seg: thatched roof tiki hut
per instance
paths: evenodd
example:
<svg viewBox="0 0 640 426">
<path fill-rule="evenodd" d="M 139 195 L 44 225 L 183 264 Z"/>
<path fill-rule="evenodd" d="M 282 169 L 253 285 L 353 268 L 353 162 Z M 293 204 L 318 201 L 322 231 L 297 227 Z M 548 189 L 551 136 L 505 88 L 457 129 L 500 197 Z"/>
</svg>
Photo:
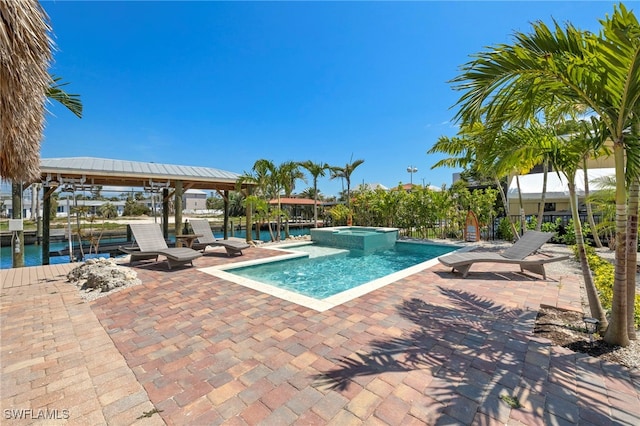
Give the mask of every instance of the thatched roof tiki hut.
<svg viewBox="0 0 640 426">
<path fill-rule="evenodd" d="M 33 0 L 0 0 L 0 176 L 15 183 L 26 182 L 30 183 L 40 179 L 40 146 L 44 125 L 46 90 L 51 81 L 48 70 L 52 55 L 52 44 L 47 15 L 38 2 Z"/>
</svg>

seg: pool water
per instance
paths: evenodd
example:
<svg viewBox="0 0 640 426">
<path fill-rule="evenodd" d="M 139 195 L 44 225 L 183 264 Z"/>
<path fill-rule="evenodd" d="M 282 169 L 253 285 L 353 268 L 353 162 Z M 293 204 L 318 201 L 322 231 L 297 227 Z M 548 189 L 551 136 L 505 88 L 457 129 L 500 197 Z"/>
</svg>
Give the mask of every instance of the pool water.
<svg viewBox="0 0 640 426">
<path fill-rule="evenodd" d="M 297 293 L 316 299 L 324 299 L 377 279 L 414 266 L 458 249 L 460 247 L 449 245 L 421 244 L 397 242 L 394 248 L 367 254 L 359 250 L 334 249 L 326 247 L 303 246 L 286 248 L 287 250 L 307 252 L 310 256 L 230 269 L 226 269 L 226 272 Z"/>
</svg>

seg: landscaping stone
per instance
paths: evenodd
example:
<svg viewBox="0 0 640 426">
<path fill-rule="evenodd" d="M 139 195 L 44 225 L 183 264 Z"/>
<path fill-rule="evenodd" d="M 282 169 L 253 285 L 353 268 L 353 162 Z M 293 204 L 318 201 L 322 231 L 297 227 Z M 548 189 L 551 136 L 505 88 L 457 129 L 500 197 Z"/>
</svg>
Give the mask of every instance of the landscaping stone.
<svg viewBox="0 0 640 426">
<path fill-rule="evenodd" d="M 89 259 L 81 265 L 73 269 L 67 274 L 67 278 L 70 282 L 75 284 L 78 288 L 87 292 L 107 292 L 120 287 L 127 287 L 142 283 L 137 277 L 137 273 L 133 269 L 116 264 L 114 259 L 99 258 L 97 259 Z"/>
</svg>

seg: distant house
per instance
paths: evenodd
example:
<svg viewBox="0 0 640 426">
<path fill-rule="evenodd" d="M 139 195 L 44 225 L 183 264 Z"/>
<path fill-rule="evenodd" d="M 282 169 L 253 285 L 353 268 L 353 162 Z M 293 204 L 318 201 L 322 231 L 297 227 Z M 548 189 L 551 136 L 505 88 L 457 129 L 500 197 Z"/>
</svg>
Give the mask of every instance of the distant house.
<svg viewBox="0 0 640 426">
<path fill-rule="evenodd" d="M 192 211 L 203 210 L 207 208 L 206 203 L 207 198 L 207 194 L 205 191 L 193 189 L 189 189 L 183 193 L 183 211 Z"/>
<path fill-rule="evenodd" d="M 399 188 L 405 191 L 406 192 L 410 192 L 415 188 L 420 189 L 418 188 L 422 188 L 422 185 L 418 185 L 414 183 L 401 183 L 397 186 L 390 189 L 395 190 Z M 427 185 L 426 188 L 432 191 L 442 191 L 442 188 L 432 185 Z"/>
<path fill-rule="evenodd" d="M 409 183 L 407 184 L 402 184 L 401 187 L 404 191 L 409 192 L 410 192 L 415 188 L 422 188 L 422 185 L 412 184 L 413 183 Z M 442 188 L 432 185 L 427 185 L 427 188 L 432 191 L 438 191 L 438 192 L 442 190 Z"/>
<path fill-rule="evenodd" d="M 59 198 L 56 213 L 56 217 L 68 217 L 70 208 L 72 211 L 76 206 L 88 208 L 87 209 L 86 215 L 98 215 L 101 207 L 106 204 L 111 204 L 115 206 L 118 216 L 122 216 L 124 211 L 125 201 L 94 200 L 80 200 L 74 201 L 73 199 L 69 199 L 69 209 L 67 207 L 67 198 Z"/>
<path fill-rule="evenodd" d="M 109 203 L 115 206 L 117 211 L 117 216 L 122 216 L 124 211 L 125 201 L 90 200 L 77 200 L 69 199 L 69 206 L 67 207 L 67 198 L 59 198 L 57 204 L 56 217 L 67 217 L 69 214 L 69 210 L 71 210 L 75 207 L 87 207 L 87 215 L 98 215 L 100 208 L 103 205 Z M 3 207 L 2 215 L 9 217 L 12 215 L 12 200 L 3 200 Z M 27 218 L 31 217 L 31 204 L 30 201 L 27 203 L 23 203 L 23 217 Z M 41 218 L 43 214 L 42 206 L 43 204 L 41 200 L 39 215 Z"/>
<path fill-rule="evenodd" d="M 507 193 L 510 210 L 512 214 L 518 214 L 520 207 L 519 201 L 521 196 L 525 215 L 534 215 L 538 213 L 538 208 L 541 201 L 543 181 L 543 173 L 533 173 L 519 176 L 520 192 L 515 177 L 511 181 Z M 553 172 L 548 172 L 544 211 L 548 215 L 566 215 L 571 213 L 569 195 L 568 183 L 564 175 Z M 601 189 L 597 182 L 600 177 L 615 177 L 615 168 L 610 168 L 587 169 L 587 176 L 589 180 L 589 187 L 590 193 L 595 193 Z M 578 169 L 575 182 L 579 206 L 585 206 L 584 170 Z"/>
<path fill-rule="evenodd" d="M 362 191 L 366 190 L 370 191 L 374 191 L 378 189 L 386 190 L 390 189 L 380 183 L 364 183 L 359 185 L 358 184 L 357 190 Z"/>
<path fill-rule="evenodd" d="M 564 175 L 555 171 L 548 171 L 547 176 L 547 185 L 545 199 L 544 211 L 546 216 L 558 216 L 571 214 L 568 185 Z M 528 174 L 519 176 L 521 194 L 523 202 L 524 215 L 537 215 L 541 200 L 543 181 L 542 167 L 536 167 Z M 604 156 L 587 160 L 587 176 L 589 180 L 589 187 L 590 193 L 594 193 L 601 189 L 598 184 L 598 178 L 605 177 L 615 177 L 615 164 L 613 156 Z M 507 195 L 510 211 L 514 216 L 520 211 L 519 194 L 516 178 L 512 177 L 508 188 Z M 583 212 L 585 201 L 584 174 L 583 169 L 577 170 L 575 183 L 580 213 Z"/>
<path fill-rule="evenodd" d="M 279 201 L 282 208 L 288 211 L 290 220 L 296 222 L 307 221 L 313 219 L 313 212 L 314 200 L 307 198 L 285 197 L 281 197 Z M 277 199 L 273 199 L 269 201 L 269 205 L 275 206 L 279 203 Z M 326 204 L 319 200 L 317 204 L 319 210 Z"/>
</svg>

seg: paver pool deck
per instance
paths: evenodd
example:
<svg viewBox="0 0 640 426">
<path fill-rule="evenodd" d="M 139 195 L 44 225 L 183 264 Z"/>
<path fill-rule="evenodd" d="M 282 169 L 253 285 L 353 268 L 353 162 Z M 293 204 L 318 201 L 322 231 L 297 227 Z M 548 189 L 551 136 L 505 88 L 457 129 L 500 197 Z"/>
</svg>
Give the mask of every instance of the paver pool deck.
<svg viewBox="0 0 640 426">
<path fill-rule="evenodd" d="M 266 248 L 250 248 L 242 257 L 228 258 L 221 253 L 200 257 L 193 266 L 168 270 L 165 263 L 134 266 L 143 284 L 86 303 L 64 276 L 74 265 L 58 265 L 2 270 L 0 347 L 2 424 L 155 425 L 289 425 L 423 424 L 432 425 L 567 425 L 640 425 L 640 373 L 556 346 L 532 334 L 535 318 L 541 304 L 581 311 L 579 276 L 550 273 L 545 281 L 516 274 L 513 265 L 479 263 L 465 280 L 440 264 L 321 313 L 198 271 L 209 266 L 273 256 L 280 253 Z M 512 409 L 503 396 L 516 397 L 522 407 Z"/>
</svg>

